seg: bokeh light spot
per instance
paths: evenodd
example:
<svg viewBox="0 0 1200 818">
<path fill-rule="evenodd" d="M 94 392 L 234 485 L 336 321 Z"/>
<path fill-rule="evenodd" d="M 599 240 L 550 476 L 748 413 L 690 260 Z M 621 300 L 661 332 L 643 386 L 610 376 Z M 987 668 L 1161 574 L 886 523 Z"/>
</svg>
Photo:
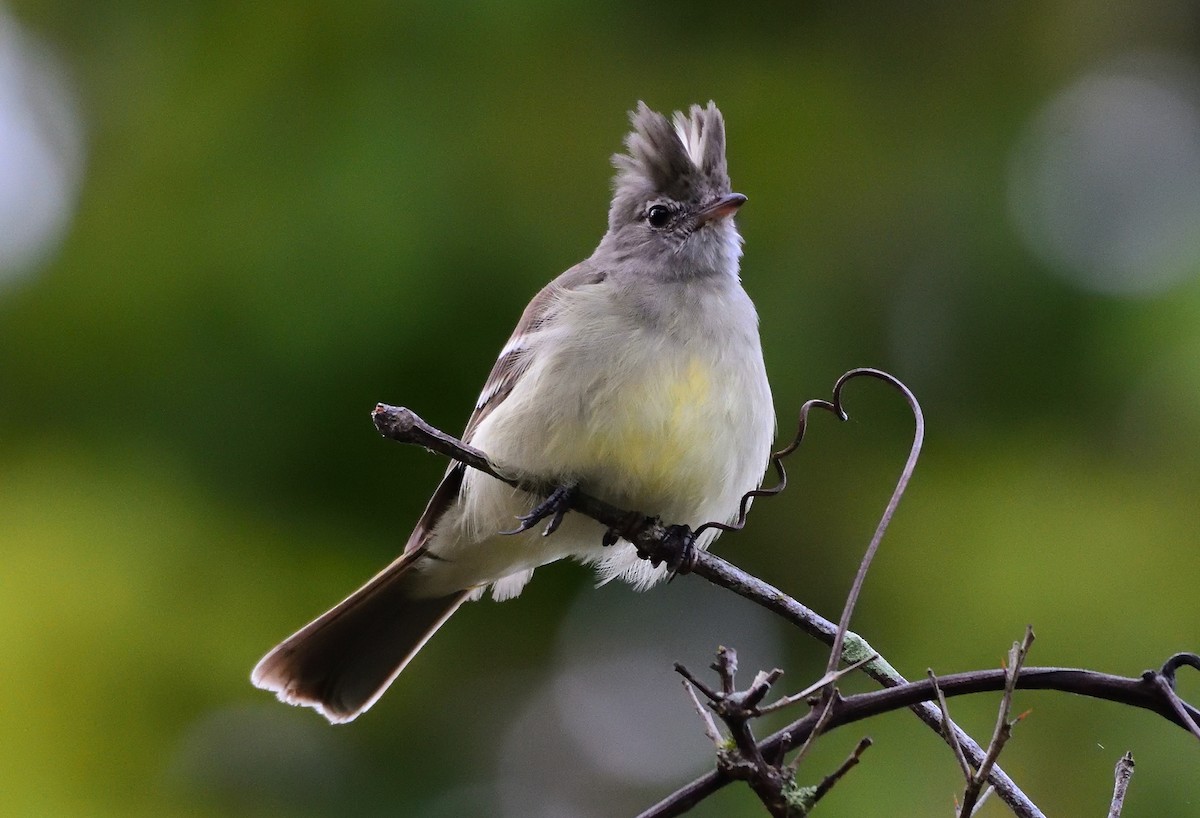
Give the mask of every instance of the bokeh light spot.
<svg viewBox="0 0 1200 818">
<path fill-rule="evenodd" d="M 1011 161 L 1009 203 L 1012 217 L 1028 247 L 1055 271 L 1085 290 L 1118 295 L 1155 295 L 1200 273 L 1200 106 L 1191 67 L 1144 57 L 1126 62 L 1119 68 L 1088 73 L 1052 98 L 1028 125 Z"/>
<path fill-rule="evenodd" d="M 0 285 L 34 269 L 58 243 L 75 208 L 83 152 L 82 127 L 59 60 L 44 45 L 18 26 L 15 20 L 0 8 Z"/>
</svg>

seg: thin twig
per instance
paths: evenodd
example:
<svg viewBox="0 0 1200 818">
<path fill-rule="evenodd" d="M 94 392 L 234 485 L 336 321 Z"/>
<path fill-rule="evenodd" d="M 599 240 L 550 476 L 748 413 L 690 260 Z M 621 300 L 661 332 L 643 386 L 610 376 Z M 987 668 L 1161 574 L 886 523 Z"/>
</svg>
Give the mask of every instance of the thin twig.
<svg viewBox="0 0 1200 818">
<path fill-rule="evenodd" d="M 1123 808 L 1127 790 L 1134 772 L 1135 763 L 1131 752 L 1126 752 L 1116 764 L 1114 774 L 1115 779 L 1113 795 L 1108 813 L 1108 818 L 1120 818 Z"/>
<path fill-rule="evenodd" d="M 1014 643 L 1009 652 L 1005 668 L 1005 683 L 1001 703 L 998 709 L 996 725 L 984 759 L 977 770 L 968 775 L 959 814 L 964 818 L 972 817 L 989 773 L 1010 737 L 1012 729 L 1017 720 L 1010 721 L 1013 695 L 1017 684 L 1017 679 L 1029 650 L 1035 638 L 1032 626 L 1027 626 L 1022 642 Z"/>
<path fill-rule="evenodd" d="M 942 732 L 945 739 L 950 746 L 960 766 L 965 779 L 969 779 L 972 774 L 972 767 L 965 756 L 957 736 L 953 730 L 947 729 Z M 953 723 L 950 716 L 946 698 L 939 685 L 937 678 L 931 669 L 927 669 L 927 675 L 932 684 L 936 694 L 936 698 L 943 720 L 943 725 L 949 725 Z"/>
<path fill-rule="evenodd" d="M 856 606 L 869 569 L 894 514 L 911 478 L 921 451 L 924 435 L 924 416 L 915 395 L 899 380 L 887 373 L 869 368 L 859 368 L 846 373 L 836 383 L 833 391 L 835 407 L 842 407 L 841 392 L 847 382 L 861 375 L 876 378 L 889 384 L 903 395 L 913 413 L 915 424 L 913 439 L 907 459 L 860 564 L 845 602 L 831 650 L 827 671 L 836 670 L 841 659 L 842 647 L 853 612 Z"/>
<path fill-rule="evenodd" d="M 782 697 L 768 705 L 757 708 L 758 715 L 765 715 L 787 707 L 809 698 L 816 692 L 878 658 L 877 654 L 873 654 L 848 666 L 837 670 L 831 673 L 827 672 L 822 677 L 799 692 Z"/>
<path fill-rule="evenodd" d="M 699 552 L 692 573 L 718 586 L 734 592 L 776 614 L 826 645 L 832 645 L 837 626 L 772 585 L 740 569 L 719 556 L 706 552 Z M 863 666 L 863 671 L 883 687 L 892 688 L 908 684 L 908 680 L 893 667 L 862 638 L 852 632 L 847 632 L 843 649 L 843 661 L 852 664 L 872 655 L 877 657 Z M 1020 818 L 1044 818 L 1043 814 L 999 766 L 994 766 L 990 780 L 1003 800 Z M 912 709 L 919 719 L 940 735 L 945 735 L 942 715 L 936 705 L 922 700 L 912 704 Z M 985 755 L 981 746 L 956 725 L 950 723 L 948 729 L 961 745 L 963 752 L 974 765 L 981 764 Z M 684 800 L 703 787 L 712 787 L 717 779 L 706 776 L 680 789 L 675 795 Z"/>
<path fill-rule="evenodd" d="M 1150 711 L 1183 728 L 1187 726 L 1154 682 L 1142 677 L 1130 678 L 1079 669 L 1033 667 L 1021 669 L 1016 678 L 1015 689 L 1052 690 L 1106 700 Z M 885 713 L 935 699 L 937 694 L 930 679 L 841 698 L 823 731 L 827 733 L 837 728 Z M 639 818 L 668 818 L 681 815 L 732 780 L 719 771 L 714 771 L 691 783 L 640 814 Z M 946 697 L 1004 690 L 1009 681 L 1007 669 L 992 669 L 943 676 L 938 678 L 938 685 Z M 759 742 L 759 747 L 765 757 L 776 757 L 803 742 L 812 731 L 819 714 L 815 711 Z M 1200 710 L 1184 702 L 1181 706 L 1190 719 L 1200 718 Z M 1034 814 L 1019 806 L 1010 806 L 1015 815 L 1025 818 Z M 964 750 L 970 758 L 970 751 L 964 744 Z"/>
<path fill-rule="evenodd" d="M 724 741 L 710 711 L 702 703 L 697 695 L 695 685 L 685 678 L 682 683 L 703 723 L 705 733 L 718 749 L 723 745 Z"/>
<path fill-rule="evenodd" d="M 974 808 L 970 816 L 974 816 L 978 814 L 986 802 L 995 792 L 995 788 L 989 784 L 983 791 L 977 800 Z"/>
<path fill-rule="evenodd" d="M 835 707 L 841 697 L 835 688 L 827 688 L 826 693 L 822 696 L 820 706 L 818 718 L 796 754 L 788 765 L 790 770 L 797 771 L 814 744 L 816 739 L 823 731 L 833 715 Z"/>
<path fill-rule="evenodd" d="M 887 373 L 869 368 L 859 368 L 846 373 L 834 384 L 832 404 L 839 417 L 845 420 L 848 416 L 843 407 L 842 393 L 846 384 L 858 377 L 871 377 L 882 380 L 901 392 L 908 403 L 915 419 L 915 430 L 908 457 L 887 504 L 863 556 L 845 601 L 831 647 L 826 670 L 826 676 L 837 670 L 842 659 L 845 638 L 868 572 L 892 518 L 907 487 L 919 457 L 924 435 L 924 420 L 922 411 L 914 394 L 899 380 Z M 789 765 L 791 770 L 797 770 L 819 735 L 832 711 L 838 692 L 835 686 L 828 686 L 822 695 L 821 714 L 815 727 Z"/>
<path fill-rule="evenodd" d="M 674 670 L 696 689 L 700 690 L 710 701 L 717 701 L 723 698 L 722 694 L 718 693 L 710 688 L 693 674 L 685 666 L 680 663 L 675 663 Z"/>
<path fill-rule="evenodd" d="M 871 738 L 863 737 L 854 750 L 833 773 L 826 776 L 815 788 L 811 797 L 810 806 L 820 801 L 847 772 L 859 763 L 863 754 L 873 743 Z"/>
</svg>

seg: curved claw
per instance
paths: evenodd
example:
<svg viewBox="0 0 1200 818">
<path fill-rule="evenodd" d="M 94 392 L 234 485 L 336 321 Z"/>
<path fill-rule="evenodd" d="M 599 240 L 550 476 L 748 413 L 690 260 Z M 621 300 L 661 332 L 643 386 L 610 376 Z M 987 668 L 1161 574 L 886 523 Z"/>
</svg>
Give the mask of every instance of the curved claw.
<svg viewBox="0 0 1200 818">
<path fill-rule="evenodd" d="M 668 527 L 666 537 L 650 560 L 652 565 L 656 567 L 665 562 L 670 571 L 670 582 L 678 575 L 689 573 L 694 566 L 696 557 L 695 536 L 690 528 L 685 525 L 673 525 Z"/>
<path fill-rule="evenodd" d="M 534 527 L 544 519 L 551 518 L 541 536 L 548 536 L 554 533 L 559 527 L 566 513 L 570 510 L 571 504 L 578 489 L 576 484 L 559 485 L 547 498 L 537 505 L 526 514 L 516 517 L 520 522 L 519 526 L 513 530 L 501 531 L 501 535 L 514 535 L 526 532 Z"/>
</svg>

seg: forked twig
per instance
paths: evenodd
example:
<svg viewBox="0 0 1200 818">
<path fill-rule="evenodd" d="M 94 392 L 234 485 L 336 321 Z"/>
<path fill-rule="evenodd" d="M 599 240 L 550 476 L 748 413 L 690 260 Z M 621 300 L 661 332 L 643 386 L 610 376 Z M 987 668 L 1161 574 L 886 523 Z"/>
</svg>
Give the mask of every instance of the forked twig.
<svg viewBox="0 0 1200 818">
<path fill-rule="evenodd" d="M 1014 643 L 1009 652 L 1005 666 L 1005 685 L 995 727 L 985 758 L 978 768 L 967 776 L 967 782 L 959 812 L 960 818 L 970 818 L 974 813 L 991 770 L 1011 735 L 1012 729 L 1025 715 L 1010 720 L 1013 696 L 1022 667 L 1035 637 L 1031 626 L 1027 626 L 1023 640 L 1019 643 Z"/>
<path fill-rule="evenodd" d="M 748 688 L 737 691 L 735 680 L 737 664 L 736 652 L 729 648 L 719 647 L 716 660 L 711 667 L 720 677 L 720 690 L 716 690 L 701 682 L 686 668 L 677 663 L 674 668 L 684 679 L 683 683 L 693 705 L 702 718 L 706 733 L 717 749 L 717 768 L 731 779 L 745 781 L 773 818 L 802 818 L 859 760 L 871 742 L 864 738 L 852 755 L 815 787 L 802 787 L 795 783 L 796 762 L 786 766 L 783 761 L 788 748 L 781 743 L 777 752 L 764 752 L 764 745 L 754 738 L 751 722 L 767 710 L 759 704 L 783 673 L 780 669 L 758 672 Z M 715 713 L 725 725 L 729 739 L 724 739 L 711 713 Z M 832 679 L 824 679 L 811 689 L 831 683 Z M 707 705 L 701 701 L 698 692 L 707 699 Z M 808 737 L 816 736 L 819 731 L 811 730 Z"/>
<path fill-rule="evenodd" d="M 782 697 L 768 705 L 758 708 L 758 714 L 763 715 L 777 711 L 793 705 L 810 697 L 816 692 L 878 658 L 878 654 L 874 653 L 848 666 L 833 672 L 826 672 L 822 677 L 799 692 Z"/>
<path fill-rule="evenodd" d="M 1150 678 L 1143 677 L 1121 677 L 1090 670 L 1046 667 L 1023 667 L 1016 678 L 1016 689 L 1053 690 L 1111 701 L 1149 711 L 1187 730 L 1184 721 Z M 834 729 L 904 707 L 936 699 L 938 693 L 929 679 L 880 690 L 846 696 L 839 700 L 825 730 Z M 734 780 L 721 770 L 716 770 L 687 785 L 640 814 L 638 818 L 669 818 L 682 815 L 713 792 Z M 989 691 L 1003 691 L 1011 682 L 1012 674 L 1006 668 L 944 675 L 938 678 L 938 686 L 947 698 Z M 813 730 L 820 714 L 814 711 L 758 743 L 764 758 L 777 758 L 801 744 Z M 1023 818 L 1042 814 L 1017 805 L 1009 805 L 1014 814 Z M 1200 719 L 1200 710 L 1185 702 L 1181 704 L 1191 720 Z M 964 752 L 972 759 L 972 751 L 964 743 Z"/>
</svg>

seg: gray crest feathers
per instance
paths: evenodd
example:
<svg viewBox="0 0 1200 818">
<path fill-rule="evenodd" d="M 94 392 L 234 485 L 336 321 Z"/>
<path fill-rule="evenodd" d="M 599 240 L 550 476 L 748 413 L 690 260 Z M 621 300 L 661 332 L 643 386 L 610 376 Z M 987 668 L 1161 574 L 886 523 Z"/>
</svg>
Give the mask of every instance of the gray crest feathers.
<svg viewBox="0 0 1200 818">
<path fill-rule="evenodd" d="M 711 100 L 705 108 L 693 104 L 687 114 L 675 111 L 672 122 L 640 101 L 630 116 L 633 129 L 625 138 L 626 154 L 615 155 L 612 161 L 618 172 L 614 180 L 616 199 L 628 196 L 643 198 L 647 195 L 660 194 L 681 201 L 694 200 L 708 194 L 729 192 L 730 187 L 725 152 L 724 118 Z"/>
</svg>

